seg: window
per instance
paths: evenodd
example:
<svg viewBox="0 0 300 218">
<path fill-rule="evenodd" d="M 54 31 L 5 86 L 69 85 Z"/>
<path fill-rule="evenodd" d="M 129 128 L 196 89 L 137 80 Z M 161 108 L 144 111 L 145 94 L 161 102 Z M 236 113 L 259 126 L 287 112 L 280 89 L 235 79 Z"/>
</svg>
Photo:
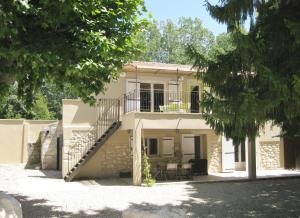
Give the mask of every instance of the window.
<svg viewBox="0 0 300 218">
<path fill-rule="evenodd" d="M 163 106 L 164 104 L 164 85 L 162 84 L 154 84 L 153 89 L 154 87 L 154 112 L 160 112 L 160 106 Z"/>
<path fill-rule="evenodd" d="M 146 138 L 145 142 L 146 146 L 146 151 L 148 155 L 158 155 L 158 138 Z"/>
<path fill-rule="evenodd" d="M 150 112 L 151 110 L 151 84 L 149 83 L 141 83 L 140 86 L 140 111 L 143 112 Z"/>
</svg>

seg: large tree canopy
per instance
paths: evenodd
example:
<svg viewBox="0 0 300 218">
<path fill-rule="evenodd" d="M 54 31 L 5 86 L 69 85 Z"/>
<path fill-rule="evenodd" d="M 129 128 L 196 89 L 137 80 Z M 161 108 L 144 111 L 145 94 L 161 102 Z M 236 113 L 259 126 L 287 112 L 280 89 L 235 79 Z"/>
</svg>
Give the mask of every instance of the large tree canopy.
<svg viewBox="0 0 300 218">
<path fill-rule="evenodd" d="M 188 17 L 181 17 L 176 24 L 170 20 L 162 21 L 159 23 L 155 21 L 144 31 L 139 34 L 138 39 L 139 42 L 144 48 L 143 52 L 136 58 L 138 60 L 151 61 L 167 63 L 187 64 L 191 64 L 194 62 L 186 54 L 186 49 L 188 45 L 192 45 L 200 54 L 208 55 L 208 54 L 214 44 L 215 40 L 214 35 L 207 29 L 203 25 L 202 21 L 197 18 L 193 19 Z"/>
<path fill-rule="evenodd" d="M 133 39 L 134 35 L 142 29 L 146 21 L 139 16 L 145 9 L 143 0 L 118 0 L 114 1 L 108 0 L 72 0 L 58 1 L 20 0 L 12 1 L 0 0 L 0 93 L 2 97 L 7 92 L 9 85 L 15 81 L 18 81 L 18 96 L 24 98 L 27 105 L 33 104 L 36 91 L 47 81 L 55 83 L 57 87 L 62 89 L 65 84 L 69 84 L 73 92 L 85 101 L 92 101 L 94 96 L 103 90 L 104 84 L 117 76 L 119 70 L 125 62 L 130 59 L 137 49 Z"/>
<path fill-rule="evenodd" d="M 292 136 L 299 134 L 300 116 L 300 30 L 300 2 L 296 0 L 271 0 L 267 1 L 245 0 L 221 0 L 219 5 L 213 6 L 207 2 L 207 6 L 212 16 L 220 22 L 226 23 L 233 37 L 233 46 L 225 52 L 219 52 L 214 59 L 205 57 L 194 50 L 190 53 L 196 60 L 196 65 L 201 69 L 199 75 L 210 88 L 210 92 L 205 93 L 202 105 L 205 112 L 205 119 L 219 132 L 223 132 L 227 136 L 238 140 L 248 136 L 254 138 L 260 128 L 266 121 L 271 120 L 280 125 L 285 135 Z M 248 32 L 242 31 L 242 25 L 250 19 L 250 28 Z"/>
</svg>

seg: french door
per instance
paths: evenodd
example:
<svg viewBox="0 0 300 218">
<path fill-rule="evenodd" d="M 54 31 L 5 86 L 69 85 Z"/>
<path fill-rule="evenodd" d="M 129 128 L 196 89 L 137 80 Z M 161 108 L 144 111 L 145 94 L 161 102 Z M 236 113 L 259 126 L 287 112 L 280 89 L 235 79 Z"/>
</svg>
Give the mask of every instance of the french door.
<svg viewBox="0 0 300 218">
<path fill-rule="evenodd" d="M 140 87 L 140 111 L 143 112 L 160 112 L 160 106 L 164 105 L 165 98 L 164 91 L 164 84 L 157 83 L 153 83 L 141 82 Z"/>
</svg>

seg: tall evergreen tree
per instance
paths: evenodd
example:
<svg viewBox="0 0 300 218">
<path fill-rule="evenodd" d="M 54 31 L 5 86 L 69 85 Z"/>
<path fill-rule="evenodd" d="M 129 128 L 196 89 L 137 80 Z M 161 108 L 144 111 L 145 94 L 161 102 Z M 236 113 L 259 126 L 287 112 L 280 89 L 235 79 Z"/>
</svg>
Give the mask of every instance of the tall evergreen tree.
<svg viewBox="0 0 300 218">
<path fill-rule="evenodd" d="M 299 32 L 300 18 L 300 2 L 296 0 L 271 0 L 267 1 L 245 0 L 221 0 L 219 5 L 213 6 L 207 2 L 207 7 L 211 15 L 219 21 L 226 24 L 233 37 L 234 47 L 226 52 L 219 52 L 214 59 L 210 59 L 191 49 L 190 55 L 194 57 L 199 68 L 199 76 L 210 88 L 210 92 L 204 93 L 202 106 L 205 112 L 205 118 L 208 122 L 217 132 L 221 132 L 237 141 L 243 140 L 248 136 L 250 145 L 255 153 L 255 137 L 263 125 L 270 120 L 282 127 L 283 134 L 287 136 L 295 136 L 299 133 L 300 109 L 300 88 L 299 84 L 300 72 L 300 36 Z M 250 19 L 250 28 L 248 32 L 242 31 L 243 24 Z M 250 175 L 253 179 L 256 175 Z"/>
</svg>

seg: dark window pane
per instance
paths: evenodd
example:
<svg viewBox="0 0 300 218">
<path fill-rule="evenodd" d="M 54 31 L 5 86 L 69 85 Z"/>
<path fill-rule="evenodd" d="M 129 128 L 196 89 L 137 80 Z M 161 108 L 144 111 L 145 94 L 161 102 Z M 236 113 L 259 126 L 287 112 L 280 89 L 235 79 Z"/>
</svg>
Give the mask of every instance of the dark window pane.
<svg viewBox="0 0 300 218">
<path fill-rule="evenodd" d="M 199 113 L 199 86 L 196 86 L 192 88 L 191 95 L 191 113 Z"/>
<path fill-rule="evenodd" d="M 245 142 L 242 142 L 241 145 L 241 162 L 245 162 Z"/>
<path fill-rule="evenodd" d="M 149 83 L 141 83 L 140 86 L 140 111 L 143 112 L 150 112 L 151 110 L 151 84 Z"/>
<path fill-rule="evenodd" d="M 239 145 L 234 145 L 235 155 L 235 162 L 239 162 Z"/>
<path fill-rule="evenodd" d="M 154 84 L 154 112 L 160 112 L 160 110 L 159 106 L 163 106 L 164 104 L 164 85 L 162 84 Z"/>
<path fill-rule="evenodd" d="M 157 155 L 158 153 L 158 142 L 156 138 L 150 138 L 149 141 L 149 146 L 148 144 L 149 148 L 148 146 L 149 150 L 149 155 Z"/>
<path fill-rule="evenodd" d="M 194 147 L 195 155 L 195 159 L 200 159 L 201 155 L 200 157 L 200 151 L 201 153 L 200 148 L 200 136 L 195 136 L 194 139 Z"/>
</svg>

